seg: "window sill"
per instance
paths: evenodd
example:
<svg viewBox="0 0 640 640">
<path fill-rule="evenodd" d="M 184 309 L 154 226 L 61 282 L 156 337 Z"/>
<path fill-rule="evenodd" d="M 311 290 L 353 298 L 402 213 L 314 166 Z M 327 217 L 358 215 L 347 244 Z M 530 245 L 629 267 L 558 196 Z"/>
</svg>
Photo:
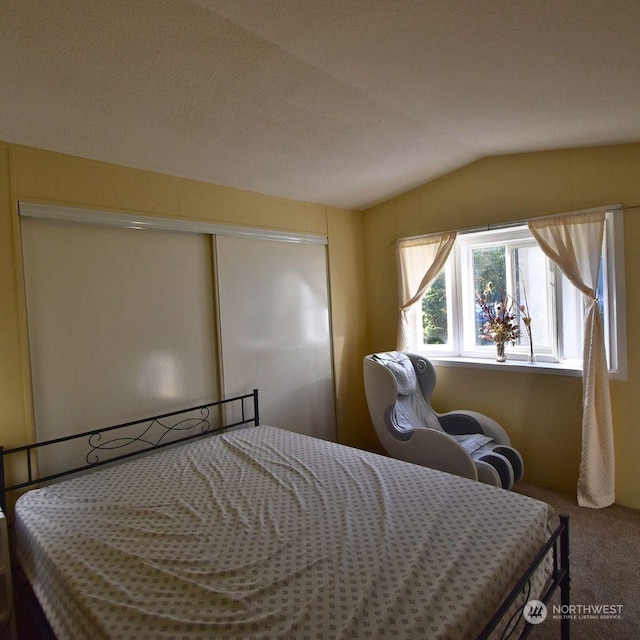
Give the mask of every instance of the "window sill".
<svg viewBox="0 0 640 640">
<path fill-rule="evenodd" d="M 545 374 L 550 375 L 560 375 L 572 377 L 582 377 L 582 365 L 579 363 L 563 363 L 543 362 L 529 363 L 523 360 L 507 360 L 501 363 L 489 359 L 462 357 L 442 357 L 429 354 L 428 358 L 435 366 L 474 368 L 478 369 L 497 370 L 513 372 Z"/>
<path fill-rule="evenodd" d="M 561 363 L 557 363 L 540 361 L 532 364 L 522 360 L 509 360 L 508 355 L 506 361 L 501 363 L 488 359 L 464 357 L 451 357 L 424 354 L 435 366 L 457 367 L 527 373 L 532 373 L 573 377 L 582 377 L 583 373 L 581 362 L 572 361 Z M 625 370 L 609 370 L 609 380 L 628 380 Z"/>
</svg>

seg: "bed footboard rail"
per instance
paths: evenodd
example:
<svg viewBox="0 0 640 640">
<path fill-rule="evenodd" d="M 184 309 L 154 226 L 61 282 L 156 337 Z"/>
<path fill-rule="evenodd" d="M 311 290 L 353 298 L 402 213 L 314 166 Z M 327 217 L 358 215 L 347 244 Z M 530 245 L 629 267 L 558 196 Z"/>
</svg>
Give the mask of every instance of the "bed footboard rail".
<svg viewBox="0 0 640 640">
<path fill-rule="evenodd" d="M 6 514 L 8 492 L 22 489 L 147 452 L 197 438 L 222 432 L 241 425 L 260 425 L 258 391 L 254 388 L 252 392 L 201 405 L 133 421 L 9 449 L 0 446 L 0 506 Z M 58 472 L 42 475 L 38 474 L 37 454 L 46 448 L 76 441 L 86 447 L 85 463 Z M 6 481 L 6 462 L 9 458 L 17 463 L 21 457 L 26 469 L 21 475 L 25 480 L 8 485 Z M 210 411 L 218 406 L 222 416 L 220 426 L 214 426 Z M 128 448 L 135 450 L 123 452 Z"/>
<path fill-rule="evenodd" d="M 531 597 L 547 606 L 555 591 L 559 588 L 562 608 L 564 612 L 570 603 L 569 532 L 569 516 L 565 514 L 559 514 L 560 523 L 530 565 L 525 573 L 505 599 L 502 604 L 478 636 L 478 640 L 486 640 L 492 636 L 498 626 L 510 612 L 513 612 L 499 638 L 503 640 L 514 638 L 521 640 L 528 637 L 531 632 L 536 628 L 536 624 L 525 619 L 523 614 L 529 602 L 525 602 L 513 613 L 514 603 L 523 596 L 529 601 L 532 577 L 535 572 L 548 555 L 552 552 L 552 571 L 550 581 L 541 596 Z M 563 615 L 560 621 L 560 632 L 561 640 L 570 640 L 570 617 Z M 524 622 L 524 627 L 517 636 L 520 622 Z M 528 616 L 534 616 L 538 613 L 532 610 Z"/>
</svg>

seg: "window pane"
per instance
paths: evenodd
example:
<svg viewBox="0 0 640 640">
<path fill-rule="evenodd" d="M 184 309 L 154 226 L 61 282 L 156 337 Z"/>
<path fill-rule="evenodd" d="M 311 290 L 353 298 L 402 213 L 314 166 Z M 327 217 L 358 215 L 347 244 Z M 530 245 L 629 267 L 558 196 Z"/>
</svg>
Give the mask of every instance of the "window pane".
<svg viewBox="0 0 640 640">
<path fill-rule="evenodd" d="M 605 285 L 605 260 L 603 259 L 600 264 L 596 294 L 598 301 L 599 311 L 604 328 L 606 322 L 606 317 L 605 310 L 607 293 Z"/>
<path fill-rule="evenodd" d="M 422 299 L 422 316 L 423 338 L 424 344 L 447 344 L 449 340 L 448 329 L 448 316 L 446 286 L 446 268 L 445 266 L 429 287 Z"/>
<path fill-rule="evenodd" d="M 548 352 L 553 347 L 552 314 L 553 308 L 550 298 L 550 290 L 548 284 L 548 270 L 546 257 L 538 246 L 516 248 L 514 252 L 515 281 L 516 285 L 514 294 L 520 306 L 525 308 L 519 315 L 521 335 L 518 344 L 529 348 L 529 328 L 533 340 L 534 352 L 541 349 Z M 528 329 L 524 320 L 525 315 L 531 318 Z"/>
<path fill-rule="evenodd" d="M 562 310 L 561 323 L 562 321 L 562 355 L 563 359 L 580 360 L 582 357 L 583 309 L 582 295 L 576 287 L 570 282 L 566 276 L 562 275 L 561 280 Z"/>
<path fill-rule="evenodd" d="M 611 367 L 611 355 L 610 350 L 611 346 L 610 337 L 610 319 L 607 310 L 609 307 L 608 295 L 609 296 L 606 273 L 606 245 L 603 253 L 603 259 L 601 260 L 596 293 L 598 301 L 598 306 L 603 328 L 606 355 L 609 369 Z"/>
<path fill-rule="evenodd" d="M 506 297 L 506 285 L 507 281 L 506 272 L 505 246 L 497 246 L 493 247 L 472 249 L 472 255 L 473 273 L 474 293 L 484 294 L 485 300 L 489 303 L 496 302 Z M 486 346 L 490 343 L 480 338 L 482 327 L 486 320 L 479 305 L 475 303 L 475 346 Z"/>
</svg>

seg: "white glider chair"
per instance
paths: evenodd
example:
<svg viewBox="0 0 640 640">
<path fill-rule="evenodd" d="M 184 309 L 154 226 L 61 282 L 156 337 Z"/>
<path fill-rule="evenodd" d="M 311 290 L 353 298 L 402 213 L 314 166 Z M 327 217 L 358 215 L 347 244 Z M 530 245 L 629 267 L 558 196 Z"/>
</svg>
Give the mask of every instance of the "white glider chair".
<svg viewBox="0 0 640 640">
<path fill-rule="evenodd" d="M 430 400 L 436 381 L 435 369 L 429 360 L 417 354 L 394 352 L 367 355 L 364 360 L 364 376 L 366 396 L 372 420 L 377 434 L 387 453 L 393 457 L 507 489 L 523 477 L 523 461 L 519 452 L 512 448 L 507 433 L 497 422 L 477 412 L 460 410 L 439 414 L 432 409 Z"/>
</svg>

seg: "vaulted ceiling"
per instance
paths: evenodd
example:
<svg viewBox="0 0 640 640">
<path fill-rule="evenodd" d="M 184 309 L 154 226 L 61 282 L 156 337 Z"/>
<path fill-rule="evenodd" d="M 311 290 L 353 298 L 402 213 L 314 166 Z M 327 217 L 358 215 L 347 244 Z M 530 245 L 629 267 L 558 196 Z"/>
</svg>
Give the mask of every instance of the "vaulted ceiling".
<svg viewBox="0 0 640 640">
<path fill-rule="evenodd" d="M 0 5 L 0 140 L 12 142 L 277 196 L 356 209 L 366 208 L 482 157 L 500 154 L 640 141 L 640 1 L 634 0 L 211 0 L 1 0 Z"/>
</svg>

